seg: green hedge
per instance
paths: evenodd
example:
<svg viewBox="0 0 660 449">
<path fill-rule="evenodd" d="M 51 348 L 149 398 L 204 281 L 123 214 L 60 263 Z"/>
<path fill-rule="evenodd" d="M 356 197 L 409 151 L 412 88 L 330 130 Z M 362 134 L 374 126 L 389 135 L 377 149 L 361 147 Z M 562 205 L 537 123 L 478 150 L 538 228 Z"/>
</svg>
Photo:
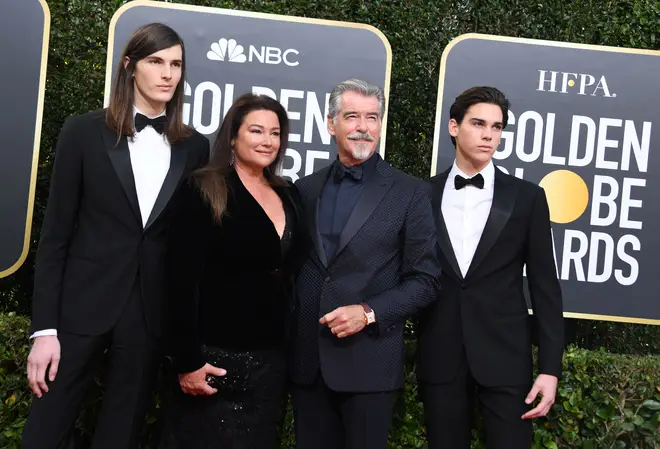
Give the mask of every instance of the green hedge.
<svg viewBox="0 0 660 449">
<path fill-rule="evenodd" d="M 535 449 L 572 448 L 592 449 L 621 448 L 651 449 L 660 446 L 660 358 L 648 356 L 625 356 L 572 348 L 564 356 L 564 375 L 560 382 L 557 402 L 548 418 L 535 421 Z M 24 317 L 0 314 L 0 444 L 0 448 L 20 448 L 20 436 L 28 411 L 31 398 L 25 375 L 28 348 L 27 332 L 29 321 Z M 425 448 L 425 432 L 422 423 L 422 405 L 418 401 L 413 360 L 414 343 L 409 345 L 406 388 L 395 409 L 394 422 L 390 438 L 389 448 Z M 98 406 L 101 388 L 98 384 L 90 393 L 84 413 L 78 424 L 77 438 L 84 445 L 89 439 L 89 434 Z M 142 440 L 144 448 L 154 448 L 159 432 L 159 409 L 154 405 L 148 417 Z M 282 448 L 293 449 L 291 416 L 289 412 Z M 485 448 L 476 431 L 473 448 Z"/>
</svg>

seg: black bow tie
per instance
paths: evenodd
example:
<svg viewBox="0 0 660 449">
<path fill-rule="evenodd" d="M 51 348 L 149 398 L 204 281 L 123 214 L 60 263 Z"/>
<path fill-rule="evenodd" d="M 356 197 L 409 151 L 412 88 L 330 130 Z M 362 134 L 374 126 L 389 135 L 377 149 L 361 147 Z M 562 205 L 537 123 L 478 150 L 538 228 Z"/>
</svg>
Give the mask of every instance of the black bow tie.
<svg viewBox="0 0 660 449">
<path fill-rule="evenodd" d="M 167 120 L 166 116 L 161 116 L 151 119 L 141 113 L 137 113 L 135 117 L 134 122 L 136 133 L 138 133 L 143 130 L 146 126 L 151 125 L 155 131 L 161 134 L 164 132 Z"/>
<path fill-rule="evenodd" d="M 362 180 L 363 171 L 361 165 L 354 166 L 350 167 L 345 166 L 338 162 L 335 165 L 333 176 L 335 183 L 339 183 L 347 176 L 358 182 Z"/>
<path fill-rule="evenodd" d="M 472 185 L 482 190 L 484 186 L 484 178 L 480 173 L 471 178 L 464 178 L 460 175 L 456 175 L 454 179 L 455 189 L 459 190 L 468 185 Z"/>
</svg>

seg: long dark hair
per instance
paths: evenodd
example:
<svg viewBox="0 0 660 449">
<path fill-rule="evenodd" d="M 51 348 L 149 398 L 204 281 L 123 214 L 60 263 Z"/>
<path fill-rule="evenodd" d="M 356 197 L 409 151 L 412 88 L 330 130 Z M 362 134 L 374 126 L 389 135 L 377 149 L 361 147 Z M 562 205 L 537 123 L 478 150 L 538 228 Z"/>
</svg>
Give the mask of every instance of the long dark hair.
<svg viewBox="0 0 660 449">
<path fill-rule="evenodd" d="M 134 32 L 125 47 L 116 69 L 109 105 L 106 111 L 106 124 L 117 133 L 118 140 L 123 136 L 133 136 L 135 133 L 133 113 L 134 98 L 134 84 L 133 75 L 137 62 L 158 51 L 180 45 L 182 50 L 182 57 L 181 78 L 170 101 L 166 104 L 166 113 L 167 121 L 165 133 L 170 142 L 178 142 L 192 133 L 192 129 L 186 126 L 182 121 L 183 93 L 186 66 L 184 44 L 180 36 L 169 26 L 159 23 L 152 23 L 141 26 Z M 126 57 L 130 58 L 128 64 L 124 67 Z"/>
<path fill-rule="evenodd" d="M 287 186 L 286 181 L 279 175 L 288 143 L 289 127 L 289 122 L 286 110 L 278 101 L 266 96 L 249 93 L 241 96 L 235 101 L 227 113 L 220 128 L 213 146 L 209 163 L 194 173 L 194 177 L 203 195 L 212 208 L 215 220 L 219 223 L 225 211 L 227 203 L 227 186 L 225 178 L 233 168 L 232 152 L 233 154 L 232 142 L 236 137 L 245 118 L 251 111 L 265 110 L 274 112 L 278 117 L 280 129 L 280 148 L 275 159 L 268 167 L 264 168 L 264 175 L 271 186 Z"/>
</svg>

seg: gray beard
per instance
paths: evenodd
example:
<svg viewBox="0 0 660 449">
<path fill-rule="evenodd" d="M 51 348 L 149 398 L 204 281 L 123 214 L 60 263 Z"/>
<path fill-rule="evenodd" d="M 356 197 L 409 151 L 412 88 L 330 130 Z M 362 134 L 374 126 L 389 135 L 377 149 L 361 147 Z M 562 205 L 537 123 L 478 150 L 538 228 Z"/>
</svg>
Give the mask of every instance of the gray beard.
<svg viewBox="0 0 660 449">
<path fill-rule="evenodd" d="M 351 151 L 351 154 L 354 159 L 363 161 L 364 160 L 368 159 L 373 153 L 372 152 L 370 147 L 369 149 L 366 145 L 362 148 L 359 148 L 363 146 L 361 144 L 355 151 Z"/>
</svg>

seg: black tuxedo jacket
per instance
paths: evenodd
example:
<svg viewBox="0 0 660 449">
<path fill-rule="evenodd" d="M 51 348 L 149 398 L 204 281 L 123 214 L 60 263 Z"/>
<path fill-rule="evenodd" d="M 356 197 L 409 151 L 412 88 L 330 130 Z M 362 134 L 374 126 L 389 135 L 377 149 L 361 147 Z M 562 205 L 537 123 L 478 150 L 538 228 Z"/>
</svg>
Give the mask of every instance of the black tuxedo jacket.
<svg viewBox="0 0 660 449">
<path fill-rule="evenodd" d="M 292 338 L 293 358 L 291 368 L 292 380 L 299 385 L 309 385 L 315 381 L 320 370 L 327 385 L 337 392 L 373 392 L 394 390 L 403 387 L 404 327 L 406 318 L 426 306 L 435 299 L 440 271 L 435 249 L 436 241 L 428 184 L 398 171 L 378 157 L 373 175 L 365 179 L 362 193 L 345 226 L 333 258 L 328 261 L 317 224 L 317 217 L 319 200 L 332 166 L 301 179 L 297 183 L 307 215 L 311 240 L 309 254 L 299 273 L 296 284 L 296 307 L 294 311 Z M 339 307 L 357 304 L 366 301 L 375 312 L 378 321 L 353 336 L 337 339 L 325 325 L 319 325 L 319 318 Z"/>
<path fill-rule="evenodd" d="M 164 333 L 166 315 L 163 309 L 166 303 L 164 255 L 168 225 L 168 202 L 180 181 L 188 172 L 205 164 L 209 154 L 209 141 L 197 132 L 180 142 L 172 144 L 170 167 L 147 223 L 143 228 L 131 163 L 127 138 L 123 136 L 117 143 L 117 135 L 105 124 L 105 110 L 100 110 L 67 119 L 58 140 L 48 202 L 36 259 L 31 331 L 53 328 L 59 331 L 85 335 L 101 335 L 114 325 L 134 287 L 140 288 L 147 327 L 157 337 Z"/>
<path fill-rule="evenodd" d="M 544 190 L 534 184 L 505 174 L 496 168 L 493 201 L 483 233 L 466 276 L 462 276 L 449 238 L 441 208 L 443 193 L 449 170 L 431 179 L 433 209 L 437 225 L 437 237 L 443 269 L 439 297 L 432 307 L 420 315 L 418 376 L 423 382 L 444 383 L 452 380 L 462 357 L 466 357 L 472 374 L 479 383 L 488 386 L 505 386 L 529 384 L 532 374 L 532 345 L 530 333 L 530 321 L 523 291 L 523 268 L 525 264 L 532 306 L 539 333 L 539 367 L 541 373 L 560 376 L 563 347 L 563 324 L 561 291 L 557 276 L 553 253 L 548 206 Z"/>
</svg>

